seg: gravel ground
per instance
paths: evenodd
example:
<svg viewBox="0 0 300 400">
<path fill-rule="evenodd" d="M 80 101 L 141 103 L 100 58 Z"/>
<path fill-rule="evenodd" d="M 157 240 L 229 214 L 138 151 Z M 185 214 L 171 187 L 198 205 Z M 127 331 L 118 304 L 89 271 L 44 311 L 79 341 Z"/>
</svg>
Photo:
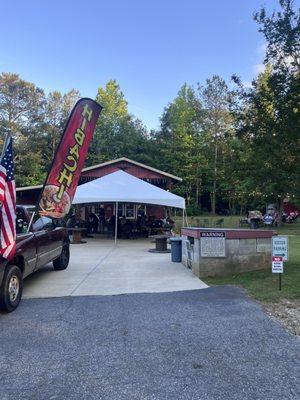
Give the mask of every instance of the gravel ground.
<svg viewBox="0 0 300 400">
<path fill-rule="evenodd" d="M 221 286 L 202 290 L 153 294 L 136 294 L 113 296 L 74 297 L 24 300 L 14 313 L 0 316 L 0 400 L 14 399 L 43 400 L 53 399 L 108 400 L 189 400 L 210 399 L 247 400 L 300 399 L 299 376 L 300 345 L 298 340 L 265 314 L 260 305 L 252 300 L 239 287 Z"/>
<path fill-rule="evenodd" d="M 284 299 L 277 303 L 263 303 L 264 308 L 269 315 L 277 320 L 281 324 L 290 332 L 295 335 L 300 339 L 300 300 L 292 300 Z"/>
</svg>

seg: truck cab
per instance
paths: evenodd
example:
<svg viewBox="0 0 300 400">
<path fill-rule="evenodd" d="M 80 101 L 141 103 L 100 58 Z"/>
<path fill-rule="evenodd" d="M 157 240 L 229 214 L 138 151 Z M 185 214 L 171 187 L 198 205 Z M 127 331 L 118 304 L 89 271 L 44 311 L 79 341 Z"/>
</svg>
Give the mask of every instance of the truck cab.
<svg viewBox="0 0 300 400">
<path fill-rule="evenodd" d="M 0 261 L 0 309 L 9 312 L 17 308 L 22 297 L 23 279 L 50 262 L 53 263 L 54 270 L 63 270 L 68 267 L 70 254 L 69 247 L 70 243 L 67 230 L 63 227 L 57 221 L 44 216 L 34 215 L 34 207 L 26 206 L 17 206 L 16 213 L 16 231 L 17 235 L 16 242 L 16 251 L 13 259 L 9 261 L 3 258 Z"/>
</svg>

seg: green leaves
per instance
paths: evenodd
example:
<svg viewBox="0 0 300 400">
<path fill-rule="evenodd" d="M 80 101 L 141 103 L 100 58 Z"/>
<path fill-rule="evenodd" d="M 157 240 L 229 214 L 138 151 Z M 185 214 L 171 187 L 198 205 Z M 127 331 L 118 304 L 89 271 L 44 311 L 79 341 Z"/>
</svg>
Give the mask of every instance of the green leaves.
<svg viewBox="0 0 300 400">
<path fill-rule="evenodd" d="M 99 88 L 96 99 L 103 107 L 88 154 L 87 165 L 90 165 L 117 158 L 124 156 L 130 158 L 143 162 L 147 159 L 151 148 L 147 132 L 141 121 L 129 114 L 127 102 L 123 93 L 115 80 L 109 80 L 104 88 Z"/>
<path fill-rule="evenodd" d="M 18 186 L 34 185 L 42 183 L 53 157 L 58 142 L 62 134 L 64 126 L 71 110 L 79 97 L 79 91 L 73 90 L 63 95 L 59 92 L 55 91 L 46 96 L 43 90 L 37 87 L 32 83 L 24 81 L 17 74 L 5 73 L 0 74 L 0 129 L 2 140 L 9 131 L 14 139 L 14 148 L 16 172 L 16 181 Z"/>
<path fill-rule="evenodd" d="M 299 49 L 299 35 L 300 31 L 299 20 L 299 15 L 291 8 L 292 2 L 288 0 L 281 0 L 282 11 L 269 17 L 264 9 L 255 15 L 255 19 L 260 25 L 260 30 L 265 36 L 267 43 L 266 67 L 264 72 L 257 77 L 251 89 L 242 93 L 240 98 L 239 129 L 241 140 L 246 150 L 246 156 L 243 161 L 244 168 L 248 173 L 243 176 L 247 192 L 261 199 L 281 203 L 286 196 L 299 196 L 300 166 L 300 140 L 299 97 L 300 71 L 297 62 L 296 41 Z"/>
<path fill-rule="evenodd" d="M 185 83 L 180 89 L 177 95 L 164 109 L 161 118 L 160 130 L 148 132 L 140 120 L 129 113 L 126 99 L 118 83 L 114 80 L 109 80 L 105 86 L 98 89 L 96 99 L 103 107 L 88 154 L 87 166 L 125 156 L 174 174 L 183 178 L 182 184 L 174 186 L 177 193 L 186 196 L 188 202 L 195 204 L 194 210 L 201 205 L 214 212 L 227 207 L 234 213 L 237 204 L 243 207 L 247 204 L 263 203 L 268 200 L 275 201 L 289 195 L 295 198 L 300 196 L 300 17 L 299 10 L 295 9 L 291 0 L 280 0 L 281 10 L 269 16 L 264 8 L 254 15 L 266 42 L 265 71 L 254 80 L 251 87 L 246 90 L 237 76 L 232 77 L 237 86 L 235 91 L 230 90 L 224 80 L 218 76 L 213 76 L 195 88 Z M 0 133 L 3 139 L 6 132 L 11 132 L 15 139 L 17 177 L 19 185 L 41 183 L 53 156 L 67 118 L 71 109 L 79 97 L 78 91 L 73 90 L 65 94 L 55 91 L 47 95 L 32 83 L 24 81 L 17 74 L 1 73 L 0 78 Z"/>
</svg>

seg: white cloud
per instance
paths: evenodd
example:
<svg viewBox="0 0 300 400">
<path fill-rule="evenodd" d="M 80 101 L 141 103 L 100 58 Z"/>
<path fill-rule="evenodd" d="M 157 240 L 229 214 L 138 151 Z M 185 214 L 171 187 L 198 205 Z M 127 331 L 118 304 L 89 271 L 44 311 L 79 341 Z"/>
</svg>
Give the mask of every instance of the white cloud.
<svg viewBox="0 0 300 400">
<path fill-rule="evenodd" d="M 252 82 L 248 81 L 243 81 L 242 84 L 245 88 L 251 88 L 252 86 Z"/>
<path fill-rule="evenodd" d="M 265 68 L 265 65 L 262 63 L 257 63 L 259 64 L 255 64 L 253 67 L 253 71 L 255 75 L 257 75 L 263 72 L 264 72 Z"/>
<path fill-rule="evenodd" d="M 257 59 L 257 63 L 252 66 L 252 71 L 255 77 L 259 74 L 262 73 L 265 69 L 265 65 L 259 60 L 263 60 L 265 57 L 267 45 L 264 41 L 264 43 L 259 44 L 256 48 L 255 52 L 256 54 L 255 58 Z"/>
</svg>

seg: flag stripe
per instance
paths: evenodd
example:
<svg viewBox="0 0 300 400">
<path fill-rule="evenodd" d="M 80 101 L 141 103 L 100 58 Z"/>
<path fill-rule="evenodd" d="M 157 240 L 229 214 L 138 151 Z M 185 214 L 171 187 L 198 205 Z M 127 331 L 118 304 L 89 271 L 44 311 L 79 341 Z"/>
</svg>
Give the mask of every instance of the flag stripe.
<svg viewBox="0 0 300 400">
<path fill-rule="evenodd" d="M 0 207 L 0 220 L 1 226 L 0 230 L 1 236 L 1 245 L 0 254 L 5 258 L 10 259 L 14 256 L 16 245 L 16 194 L 14 176 L 14 171 L 12 149 L 12 139 L 10 138 L 7 142 L 5 152 L 0 164 L 0 199 L 1 203 Z"/>
</svg>

